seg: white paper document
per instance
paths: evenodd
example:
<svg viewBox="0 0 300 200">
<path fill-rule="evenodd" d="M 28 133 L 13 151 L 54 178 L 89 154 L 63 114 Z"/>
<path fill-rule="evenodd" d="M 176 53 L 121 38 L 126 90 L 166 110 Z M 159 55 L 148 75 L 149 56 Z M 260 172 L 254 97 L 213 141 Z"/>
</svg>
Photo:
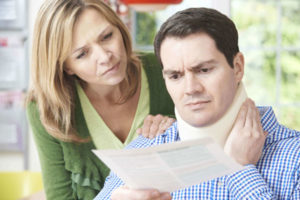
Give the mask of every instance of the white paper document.
<svg viewBox="0 0 300 200">
<path fill-rule="evenodd" d="M 159 145 L 141 149 L 106 150 L 92 150 L 107 166 L 123 180 L 127 186 L 137 189 L 143 189 L 154 188 L 163 191 L 171 192 L 183 188 L 196 184 L 237 171 L 244 168 L 226 155 L 219 145 L 218 145 L 209 138 L 202 138 L 202 139 L 183 141 Z"/>
</svg>

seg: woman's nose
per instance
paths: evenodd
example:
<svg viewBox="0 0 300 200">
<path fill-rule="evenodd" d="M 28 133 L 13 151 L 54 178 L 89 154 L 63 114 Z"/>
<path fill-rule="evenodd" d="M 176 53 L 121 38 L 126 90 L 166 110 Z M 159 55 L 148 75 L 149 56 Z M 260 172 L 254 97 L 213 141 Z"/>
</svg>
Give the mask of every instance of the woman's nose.
<svg viewBox="0 0 300 200">
<path fill-rule="evenodd" d="M 109 63 L 111 59 L 112 55 L 112 52 L 107 49 L 106 49 L 99 45 L 96 45 L 95 48 L 95 56 L 97 60 L 97 64 L 101 65 L 105 65 Z"/>
</svg>

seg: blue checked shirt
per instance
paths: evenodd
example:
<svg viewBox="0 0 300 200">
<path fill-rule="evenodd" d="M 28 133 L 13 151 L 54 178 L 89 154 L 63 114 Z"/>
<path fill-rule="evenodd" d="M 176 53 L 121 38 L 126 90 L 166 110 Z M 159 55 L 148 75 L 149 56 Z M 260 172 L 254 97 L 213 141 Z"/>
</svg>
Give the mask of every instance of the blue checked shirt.
<svg viewBox="0 0 300 200">
<path fill-rule="evenodd" d="M 221 177 L 205 182 L 175 191 L 171 193 L 173 199 L 179 200 L 188 199 L 207 199 L 214 200 L 218 199 L 222 200 L 229 199 L 244 199 L 265 200 L 269 199 L 300 200 L 300 132 L 286 128 L 278 123 L 273 111 L 271 107 L 259 107 L 263 129 L 268 132 L 262 155 L 256 166 L 252 165 L 248 165 L 242 170 L 232 174 Z M 143 148 L 159 144 L 168 143 L 180 140 L 177 129 L 176 121 L 164 134 L 160 135 L 153 139 L 148 139 L 140 136 L 130 144 L 127 148 Z M 99 200 L 110 199 L 113 190 L 123 185 L 125 183 L 112 172 L 107 178 L 104 187 L 100 193 L 96 196 L 95 200 Z"/>
</svg>

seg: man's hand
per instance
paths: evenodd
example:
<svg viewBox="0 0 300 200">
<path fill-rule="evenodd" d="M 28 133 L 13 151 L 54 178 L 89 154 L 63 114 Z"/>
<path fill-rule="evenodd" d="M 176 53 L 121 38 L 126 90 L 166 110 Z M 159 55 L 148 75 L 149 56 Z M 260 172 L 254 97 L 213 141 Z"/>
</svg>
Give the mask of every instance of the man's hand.
<svg viewBox="0 0 300 200">
<path fill-rule="evenodd" d="M 243 104 L 240 110 L 231 132 L 225 144 L 224 149 L 225 153 L 231 157 L 239 163 L 243 165 L 252 164 L 256 164 L 261 156 L 263 147 L 266 137 L 267 133 L 263 131 L 260 120 L 259 112 L 254 103 L 251 99 L 247 99 Z"/>
<path fill-rule="evenodd" d="M 140 134 L 144 135 L 143 136 L 151 139 L 155 137 L 159 134 L 161 134 L 165 132 L 165 130 L 171 126 L 175 121 L 175 119 L 174 118 L 170 118 L 166 116 L 163 116 L 159 114 L 155 116 L 151 115 L 149 115 L 145 118 L 144 123 L 142 128 L 137 129 L 137 133 Z"/>
<path fill-rule="evenodd" d="M 171 193 L 165 192 L 162 193 L 157 190 L 153 189 L 137 190 L 127 188 L 129 187 L 124 186 L 117 189 L 112 193 L 111 200 L 171 200 L 172 198 L 170 194 Z"/>
</svg>

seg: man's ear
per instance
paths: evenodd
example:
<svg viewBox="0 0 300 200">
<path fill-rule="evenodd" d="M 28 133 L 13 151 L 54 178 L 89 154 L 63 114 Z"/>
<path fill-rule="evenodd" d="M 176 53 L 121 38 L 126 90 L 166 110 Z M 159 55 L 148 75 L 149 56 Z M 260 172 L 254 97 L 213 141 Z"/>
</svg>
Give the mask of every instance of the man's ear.
<svg viewBox="0 0 300 200">
<path fill-rule="evenodd" d="M 233 60 L 234 70 L 236 81 L 238 83 L 242 80 L 244 73 L 244 57 L 242 53 L 240 52 L 238 52 L 235 56 Z"/>
</svg>

